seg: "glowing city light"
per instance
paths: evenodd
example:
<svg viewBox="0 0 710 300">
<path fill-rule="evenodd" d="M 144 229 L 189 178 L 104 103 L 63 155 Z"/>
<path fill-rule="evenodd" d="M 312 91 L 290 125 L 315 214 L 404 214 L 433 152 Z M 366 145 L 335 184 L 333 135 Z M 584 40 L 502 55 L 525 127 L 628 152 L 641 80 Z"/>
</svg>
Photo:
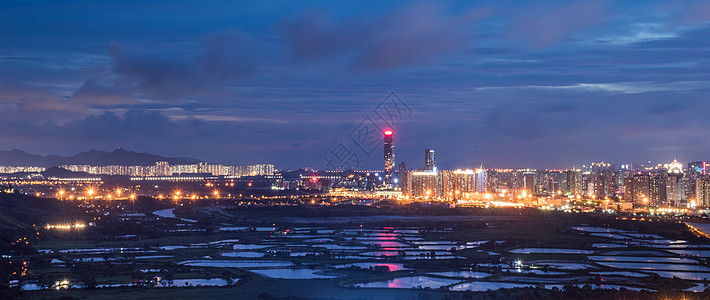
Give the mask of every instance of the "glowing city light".
<svg viewBox="0 0 710 300">
<path fill-rule="evenodd" d="M 48 230 L 52 229 L 61 230 L 84 229 L 87 225 L 85 224 L 77 222 L 73 224 L 69 223 L 65 224 L 47 224 L 44 228 Z"/>
</svg>

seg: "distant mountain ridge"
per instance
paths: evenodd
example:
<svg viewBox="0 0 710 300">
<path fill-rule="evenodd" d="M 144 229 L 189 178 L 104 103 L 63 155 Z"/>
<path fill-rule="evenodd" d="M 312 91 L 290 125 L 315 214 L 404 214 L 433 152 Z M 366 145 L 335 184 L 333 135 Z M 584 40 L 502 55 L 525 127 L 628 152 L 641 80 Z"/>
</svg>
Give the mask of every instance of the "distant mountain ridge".
<svg viewBox="0 0 710 300">
<path fill-rule="evenodd" d="M 155 164 L 158 161 L 166 161 L 170 164 L 192 164 L 200 162 L 200 160 L 186 157 L 175 157 L 171 158 L 147 153 L 140 153 L 126 150 L 121 148 L 118 148 L 111 152 L 96 150 L 92 150 L 65 157 L 54 155 L 43 156 L 28 153 L 24 151 L 16 149 L 8 151 L 0 150 L 0 165 L 5 166 L 29 166 L 44 167 L 48 168 L 61 165 L 74 165 L 79 164 L 99 166 L 116 165 L 135 165 L 146 166 Z"/>
</svg>

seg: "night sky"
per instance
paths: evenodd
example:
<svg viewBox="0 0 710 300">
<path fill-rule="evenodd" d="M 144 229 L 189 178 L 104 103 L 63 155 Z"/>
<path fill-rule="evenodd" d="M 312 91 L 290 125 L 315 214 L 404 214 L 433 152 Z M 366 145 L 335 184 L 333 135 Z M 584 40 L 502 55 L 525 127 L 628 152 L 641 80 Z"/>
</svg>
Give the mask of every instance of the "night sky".
<svg viewBox="0 0 710 300">
<path fill-rule="evenodd" d="M 0 150 L 22 149 L 32 153 L 68 155 L 92 149 L 112 150 L 117 147 L 169 156 L 186 156 L 226 164 L 269 162 L 280 168 L 326 167 L 323 157 L 350 133 L 391 92 L 395 92 L 413 113 L 396 124 L 396 162 L 406 161 L 411 168 L 422 167 L 425 148 L 435 148 L 439 167 L 544 167 L 567 168 L 592 161 L 685 162 L 710 159 L 710 1 L 495 1 L 436 3 L 353 1 L 95 1 L 5 1 L 0 1 Z M 382 147 L 363 163 L 362 168 L 382 168 Z"/>
</svg>

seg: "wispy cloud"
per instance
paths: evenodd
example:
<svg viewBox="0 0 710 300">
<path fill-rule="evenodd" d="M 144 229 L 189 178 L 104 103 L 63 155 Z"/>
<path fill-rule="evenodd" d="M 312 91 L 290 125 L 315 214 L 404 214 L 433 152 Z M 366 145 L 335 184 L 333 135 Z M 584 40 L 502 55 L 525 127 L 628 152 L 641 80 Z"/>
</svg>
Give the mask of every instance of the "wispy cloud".
<svg viewBox="0 0 710 300">
<path fill-rule="evenodd" d="M 576 1 L 560 5 L 551 3 L 536 5 L 524 11 L 518 12 L 512 26 L 512 36 L 516 38 L 527 40 L 529 43 L 538 47 L 543 47 L 553 45 L 576 31 L 588 28 L 605 22 L 611 19 L 607 1 Z"/>
<path fill-rule="evenodd" d="M 677 30 L 669 29 L 665 24 L 659 23 L 636 23 L 628 26 L 629 28 L 627 33 L 620 35 L 616 34 L 603 37 L 593 40 L 596 42 L 621 45 L 626 44 L 631 44 L 656 40 L 675 38 L 679 37 Z"/>
<path fill-rule="evenodd" d="M 609 83 L 581 83 L 570 85 L 551 85 L 547 86 L 539 85 L 496 87 L 482 87 L 474 88 L 474 90 L 481 91 L 512 90 L 527 90 L 531 89 L 546 90 L 554 90 L 584 92 L 603 92 L 625 94 L 632 94 L 649 92 L 670 91 L 681 91 L 704 90 L 710 89 L 710 81 L 685 81 L 681 82 L 631 82 Z"/>
</svg>

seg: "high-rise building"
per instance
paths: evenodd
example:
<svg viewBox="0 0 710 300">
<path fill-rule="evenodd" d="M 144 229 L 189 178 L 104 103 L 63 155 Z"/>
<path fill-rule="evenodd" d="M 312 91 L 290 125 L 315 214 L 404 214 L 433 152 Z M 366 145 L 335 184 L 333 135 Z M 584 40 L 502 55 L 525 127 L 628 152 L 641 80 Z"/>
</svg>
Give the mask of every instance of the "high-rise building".
<svg viewBox="0 0 710 300">
<path fill-rule="evenodd" d="M 581 194 L 588 194 L 590 193 L 589 175 L 591 174 L 586 174 L 583 172 L 582 171 L 581 178 Z"/>
<path fill-rule="evenodd" d="M 602 172 L 604 176 L 604 196 L 616 196 L 617 188 L 616 181 L 616 177 L 614 172 L 610 170 L 607 170 Z"/>
<path fill-rule="evenodd" d="M 646 173 L 638 173 L 632 176 L 631 195 L 631 199 L 635 205 L 648 205 L 650 190 L 650 175 Z"/>
<path fill-rule="evenodd" d="M 594 162 L 596 163 L 591 163 L 586 165 L 582 165 L 582 172 L 585 173 L 589 173 L 596 172 L 604 170 L 611 170 L 615 169 L 615 165 L 609 163 L 603 162 Z"/>
<path fill-rule="evenodd" d="M 535 185 L 536 182 L 535 177 L 535 172 L 526 172 L 524 173 L 523 174 L 523 188 L 529 192 L 527 193 L 534 193 L 536 192 Z"/>
<path fill-rule="evenodd" d="M 696 206 L 710 206 L 710 177 L 701 177 L 696 180 L 696 189 L 695 202 Z"/>
<path fill-rule="evenodd" d="M 564 173 L 557 171 L 549 171 L 546 175 L 547 179 L 546 180 L 547 185 L 546 186 L 546 191 L 549 193 L 556 193 L 559 191 L 561 192 L 563 187 L 566 185 L 566 181 L 562 175 Z"/>
<path fill-rule="evenodd" d="M 480 169 L 486 174 L 481 176 L 481 178 L 487 178 L 486 182 L 481 185 L 486 187 L 486 190 L 482 192 L 490 192 L 497 193 L 500 191 L 505 190 L 512 189 L 513 185 L 513 172 L 509 171 L 500 171 L 492 169 L 484 170 L 486 169 Z"/>
<path fill-rule="evenodd" d="M 472 169 L 462 170 L 458 169 L 452 171 L 448 170 L 444 171 L 440 171 L 441 195 L 447 199 L 461 199 L 464 195 L 464 194 L 476 192 L 476 173 Z"/>
<path fill-rule="evenodd" d="M 604 176 L 601 174 L 590 174 L 589 177 L 589 193 L 598 197 L 603 197 L 604 195 Z"/>
<path fill-rule="evenodd" d="M 485 169 L 480 168 L 482 169 L 476 169 L 475 172 L 476 177 L 475 180 L 475 191 L 480 193 L 484 193 L 487 192 L 488 188 L 487 184 L 488 180 L 488 174 Z"/>
<path fill-rule="evenodd" d="M 419 197 L 424 199 L 435 198 L 439 198 L 439 186 L 437 177 L 437 173 L 432 171 L 410 171 L 408 176 L 411 178 L 411 195 L 414 197 Z"/>
<path fill-rule="evenodd" d="M 630 171 L 623 171 L 623 170 L 616 173 L 615 180 L 615 185 L 617 186 L 622 197 L 626 197 L 627 192 L 626 191 L 627 186 L 626 186 L 625 182 L 627 178 L 631 178 L 633 176 L 634 172 Z"/>
<path fill-rule="evenodd" d="M 707 175 L 707 163 L 704 161 L 698 161 L 694 162 L 688 163 L 688 172 L 694 175 Z"/>
<path fill-rule="evenodd" d="M 582 192 L 582 176 L 581 172 L 573 170 L 569 170 L 567 171 L 566 172 L 566 185 L 565 192 L 567 192 L 573 194 L 581 194 Z"/>
<path fill-rule="evenodd" d="M 681 200 L 678 204 L 680 206 L 683 202 L 688 203 L 687 201 L 691 201 L 696 200 L 696 192 L 697 182 L 696 178 L 684 177 L 679 179 L 679 184 Z"/>
<path fill-rule="evenodd" d="M 158 176 L 167 176 L 172 175 L 170 172 L 170 167 L 168 162 L 166 161 L 159 161 L 155 163 L 156 165 L 155 169 L 156 169 L 155 175 Z"/>
<path fill-rule="evenodd" d="M 409 176 L 409 174 L 406 163 L 404 162 L 403 162 L 399 164 L 399 184 L 401 191 L 403 195 L 411 195 L 411 176 Z"/>
<path fill-rule="evenodd" d="M 634 164 L 630 162 L 628 162 L 628 163 L 620 165 L 620 170 L 625 171 L 633 171 L 634 169 Z"/>
<path fill-rule="evenodd" d="M 599 171 L 592 173 L 588 175 L 588 189 L 589 187 L 588 193 L 595 195 L 600 198 L 607 196 L 616 196 L 616 177 L 613 171 L 607 169 L 605 170 Z"/>
<path fill-rule="evenodd" d="M 681 181 L 682 177 L 674 176 L 668 176 L 666 183 L 666 198 L 668 202 L 668 207 L 678 207 L 679 203 L 683 199 L 682 194 Z"/>
<path fill-rule="evenodd" d="M 674 161 L 667 165 L 666 168 L 669 174 L 682 174 L 683 172 L 683 165 L 675 159 L 674 160 Z"/>
<path fill-rule="evenodd" d="M 390 185 L 392 184 L 393 171 L 395 164 L 395 160 L 394 147 L 395 149 L 394 140 L 394 135 L 393 131 L 388 129 L 384 131 L 384 180 L 385 184 Z"/>
<path fill-rule="evenodd" d="M 456 190 L 457 186 L 456 176 L 453 171 L 449 170 L 440 170 L 438 178 L 439 179 L 439 183 L 441 194 L 444 199 L 450 200 L 455 199 L 454 191 Z"/>
<path fill-rule="evenodd" d="M 432 149 L 426 149 L 425 152 L 425 169 L 430 171 L 434 170 L 435 166 L 435 151 Z"/>
<path fill-rule="evenodd" d="M 650 187 L 649 204 L 655 206 L 660 206 L 664 207 L 667 206 L 667 183 L 668 179 L 665 175 L 661 173 L 651 178 Z"/>
</svg>

